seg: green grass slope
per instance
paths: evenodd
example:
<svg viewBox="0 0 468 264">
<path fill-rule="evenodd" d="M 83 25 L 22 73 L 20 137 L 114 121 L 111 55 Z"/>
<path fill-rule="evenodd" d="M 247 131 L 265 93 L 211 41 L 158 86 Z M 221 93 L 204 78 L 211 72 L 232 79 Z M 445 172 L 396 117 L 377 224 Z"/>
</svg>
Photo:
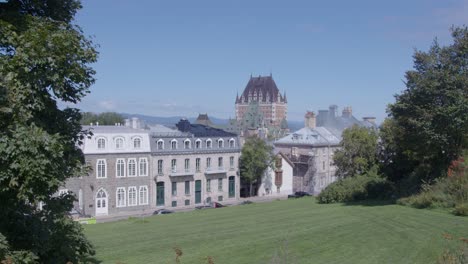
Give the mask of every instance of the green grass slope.
<svg viewBox="0 0 468 264">
<path fill-rule="evenodd" d="M 457 242 L 444 240 L 442 234 L 447 233 L 459 237 L 468 237 L 468 218 L 453 216 L 446 212 L 430 210 L 422 210 L 396 205 L 345 205 L 339 204 L 323 205 L 317 204 L 313 198 L 303 198 L 295 200 L 278 201 L 217 209 L 205 210 L 159 216 L 86 226 L 84 230 L 96 247 L 98 259 L 106 263 L 175 263 L 174 245 L 179 246 L 183 252 L 180 263 L 206 263 L 206 256 L 212 256 L 216 264 L 270 263 L 274 254 L 287 255 L 290 259 L 289 263 L 435 263 L 446 247 Z"/>
</svg>

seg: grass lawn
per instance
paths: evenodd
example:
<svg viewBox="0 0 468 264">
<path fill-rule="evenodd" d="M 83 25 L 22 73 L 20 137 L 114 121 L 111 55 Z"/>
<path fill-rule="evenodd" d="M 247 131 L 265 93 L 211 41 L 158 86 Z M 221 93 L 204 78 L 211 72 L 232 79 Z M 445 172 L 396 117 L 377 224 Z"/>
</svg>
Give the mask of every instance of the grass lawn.
<svg viewBox="0 0 468 264">
<path fill-rule="evenodd" d="M 291 263 L 435 263 L 447 246 L 455 246 L 456 241 L 445 241 L 442 235 L 446 233 L 459 237 L 468 237 L 468 217 L 458 217 L 442 211 L 417 209 L 396 205 L 344 205 L 340 204 L 326 205 L 317 204 L 313 198 L 302 198 L 296 200 L 278 201 L 165 215 L 85 226 L 86 234 L 95 245 L 98 259 L 106 263 L 175 263 L 174 245 L 179 246 L 183 252 L 180 263 L 206 263 L 206 256 L 213 256 L 215 264 L 269 263 L 276 252 L 286 252 L 292 259 Z"/>
</svg>

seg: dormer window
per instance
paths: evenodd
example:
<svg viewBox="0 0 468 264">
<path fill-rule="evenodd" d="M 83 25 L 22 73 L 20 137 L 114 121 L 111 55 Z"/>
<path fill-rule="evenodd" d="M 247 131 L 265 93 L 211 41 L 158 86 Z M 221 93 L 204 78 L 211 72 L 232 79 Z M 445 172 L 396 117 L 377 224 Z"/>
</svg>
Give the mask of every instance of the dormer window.
<svg viewBox="0 0 468 264">
<path fill-rule="evenodd" d="M 224 146 L 224 140 L 222 139 L 218 139 L 218 148 L 223 148 Z"/>
<path fill-rule="evenodd" d="M 184 142 L 184 149 L 190 149 L 191 145 L 190 147 L 190 140 L 188 139 L 187 138 Z"/>
<path fill-rule="evenodd" d="M 206 148 L 212 148 L 212 140 L 210 139 L 209 138 L 206 142 Z"/>
<path fill-rule="evenodd" d="M 115 148 L 118 149 L 122 149 L 124 145 L 124 141 L 123 138 L 117 138 L 115 141 Z"/>
<path fill-rule="evenodd" d="M 157 141 L 157 149 L 159 150 L 163 150 L 164 148 L 164 141 L 161 139 Z"/>
<path fill-rule="evenodd" d="M 137 149 L 141 148 L 141 139 L 139 138 L 135 138 L 133 141 L 133 145 L 135 149 Z"/>
<path fill-rule="evenodd" d="M 171 142 L 171 149 L 173 150 L 177 149 L 177 140 L 173 139 Z"/>
<path fill-rule="evenodd" d="M 201 147 L 201 140 L 199 139 L 197 139 L 195 143 L 195 147 L 196 149 L 200 149 Z"/>
<path fill-rule="evenodd" d="M 230 139 L 229 142 L 229 146 L 230 148 L 234 148 L 235 146 L 235 140 L 234 139 Z"/>
<path fill-rule="evenodd" d="M 97 141 L 97 145 L 98 149 L 105 149 L 106 144 L 106 140 L 103 138 L 99 138 Z"/>
</svg>

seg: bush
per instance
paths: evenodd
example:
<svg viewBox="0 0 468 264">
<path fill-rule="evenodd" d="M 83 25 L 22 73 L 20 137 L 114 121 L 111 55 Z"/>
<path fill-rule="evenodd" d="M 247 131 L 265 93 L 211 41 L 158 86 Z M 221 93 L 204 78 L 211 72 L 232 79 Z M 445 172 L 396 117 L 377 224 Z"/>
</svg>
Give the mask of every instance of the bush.
<svg viewBox="0 0 468 264">
<path fill-rule="evenodd" d="M 453 214 L 461 216 L 468 216 L 468 203 L 461 203 L 456 205 L 453 211 Z"/>
<path fill-rule="evenodd" d="M 409 197 L 399 199 L 397 203 L 402 205 L 411 206 L 417 208 L 453 208 L 453 213 L 457 215 L 468 216 L 468 172 L 466 164 L 461 164 L 462 171 L 456 171 L 456 173 L 452 173 L 450 177 L 442 178 L 436 180 L 431 184 L 423 184 L 420 193 Z M 466 157 L 464 162 L 466 163 Z"/>
<path fill-rule="evenodd" d="M 377 174 L 376 169 L 371 169 L 371 171 L 364 175 L 359 175 L 339 180 L 326 187 L 317 197 L 319 203 L 327 203 L 348 202 L 372 199 L 387 199 L 391 198 L 395 190 L 393 183 L 383 178 Z"/>
</svg>

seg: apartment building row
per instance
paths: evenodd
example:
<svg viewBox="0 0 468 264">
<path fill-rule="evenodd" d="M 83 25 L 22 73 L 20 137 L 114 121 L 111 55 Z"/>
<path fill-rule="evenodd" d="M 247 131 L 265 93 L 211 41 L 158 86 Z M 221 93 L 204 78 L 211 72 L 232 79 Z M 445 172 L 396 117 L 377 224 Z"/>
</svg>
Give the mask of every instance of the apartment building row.
<svg viewBox="0 0 468 264">
<path fill-rule="evenodd" d="M 141 213 L 148 213 L 160 208 L 189 208 L 215 201 L 231 203 L 239 198 L 239 176 L 238 163 L 240 152 L 239 141 L 237 135 L 218 129 L 198 124 L 192 124 L 183 118 L 177 125 L 177 130 L 159 125 L 144 129 L 140 128 L 136 119 L 123 125 L 107 126 L 94 125 L 83 127 L 93 132 L 92 137 L 86 139 L 81 147 L 90 173 L 81 177 L 69 179 L 59 192 L 72 192 L 78 197 L 74 208 L 83 215 L 98 216 L 118 214 L 122 212 Z"/>
</svg>

